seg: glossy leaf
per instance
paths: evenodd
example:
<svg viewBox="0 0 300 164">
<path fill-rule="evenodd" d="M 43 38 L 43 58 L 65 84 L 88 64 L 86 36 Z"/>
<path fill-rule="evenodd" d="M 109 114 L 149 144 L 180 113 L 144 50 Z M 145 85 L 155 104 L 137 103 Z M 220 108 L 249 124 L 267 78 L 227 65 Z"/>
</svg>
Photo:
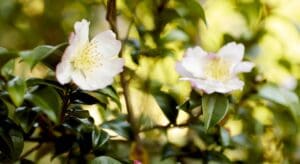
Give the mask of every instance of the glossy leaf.
<svg viewBox="0 0 300 164">
<path fill-rule="evenodd" d="M 108 141 L 110 137 L 109 136 L 107 132 L 106 134 L 106 132 L 102 130 L 94 129 L 92 133 L 92 143 L 93 149 L 97 151 L 98 150 L 102 148 Z"/>
<path fill-rule="evenodd" d="M 226 96 L 219 94 L 212 94 L 210 95 L 204 95 L 202 101 L 203 114 L 204 122 L 205 129 L 207 130 L 215 125 L 224 118 L 228 110 L 228 100 Z"/>
<path fill-rule="evenodd" d="M 62 85 L 61 85 L 56 81 L 49 80 L 45 79 L 35 78 L 31 78 L 27 80 L 26 83 L 28 87 L 39 85 L 47 86 L 58 89 L 63 91 L 64 89 Z"/>
<path fill-rule="evenodd" d="M 107 121 L 101 124 L 102 129 L 103 128 L 110 129 L 114 131 L 119 134 L 119 135 L 124 137 L 128 139 L 131 139 L 133 137 L 132 132 L 132 130 L 129 123 L 127 122 L 126 117 L 123 117 L 121 116 L 116 119 L 109 121 Z"/>
<path fill-rule="evenodd" d="M 7 87 L 8 93 L 13 102 L 16 106 L 20 106 L 23 103 L 24 97 L 26 90 L 26 82 L 22 79 L 18 77 L 15 77 L 15 78 L 9 81 L 7 85 Z"/>
<path fill-rule="evenodd" d="M 67 43 L 63 43 L 61 44 L 56 46 L 42 45 L 37 47 L 30 51 L 26 51 L 20 52 L 20 55 L 23 60 L 30 65 L 31 69 L 32 68 L 39 62 L 40 62 L 47 57 L 56 51 L 60 48 L 65 46 L 66 44 Z"/>
<path fill-rule="evenodd" d="M 99 157 L 96 157 L 96 158 L 92 160 L 90 164 L 121 164 L 121 162 L 117 161 L 117 160 L 107 156 L 103 156 Z"/>
<path fill-rule="evenodd" d="M 24 107 L 21 107 L 17 108 L 15 113 L 15 117 L 26 134 L 27 133 L 30 131 L 34 124 L 38 116 L 38 112 L 35 110 L 28 108 Z"/>
<path fill-rule="evenodd" d="M 156 101 L 163 112 L 170 122 L 174 124 L 175 123 L 176 123 L 177 116 L 178 114 L 178 110 L 176 108 L 177 104 L 175 99 L 171 96 L 168 94 L 164 92 L 158 91 L 160 92 L 155 92 L 153 95 Z"/>
<path fill-rule="evenodd" d="M 38 88 L 32 92 L 27 94 L 26 95 L 26 99 L 30 101 L 38 107 L 39 107 L 42 112 L 46 114 L 49 118 L 51 120 L 55 123 L 59 123 L 60 120 L 60 116 L 62 108 L 62 101 L 59 94 L 57 93 L 55 89 L 48 87 L 44 87 L 42 88 Z"/>
<path fill-rule="evenodd" d="M 118 95 L 115 89 L 111 86 L 110 86 L 108 87 L 107 87 L 103 89 L 99 90 L 99 93 L 103 94 L 111 98 L 111 100 L 115 102 L 121 110 L 121 103 Z"/>
<path fill-rule="evenodd" d="M 5 119 L 0 121 L 0 153 L 0 161 L 4 163 L 11 163 L 16 160 L 17 160 L 21 153 L 23 149 L 24 143 L 23 134 L 19 127 L 9 119 Z"/>
</svg>

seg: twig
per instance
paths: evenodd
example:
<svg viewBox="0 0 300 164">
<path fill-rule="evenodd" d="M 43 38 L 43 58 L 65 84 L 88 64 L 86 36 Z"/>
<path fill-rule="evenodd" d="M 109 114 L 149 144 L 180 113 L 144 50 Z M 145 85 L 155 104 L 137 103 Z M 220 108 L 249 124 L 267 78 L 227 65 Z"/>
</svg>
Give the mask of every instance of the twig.
<svg viewBox="0 0 300 164">
<path fill-rule="evenodd" d="M 40 143 L 38 144 L 32 148 L 28 151 L 26 152 L 21 156 L 20 157 L 19 159 L 23 159 L 29 155 L 33 152 L 38 149 L 42 146 L 42 143 Z"/>
<path fill-rule="evenodd" d="M 157 125 L 147 128 L 146 128 L 139 130 L 140 133 L 143 132 L 149 131 L 157 129 L 165 130 L 169 128 L 176 127 L 185 127 L 189 125 L 189 123 L 182 123 L 184 124 L 172 125 L 174 124 L 170 124 L 163 126 L 165 125 Z"/>
</svg>

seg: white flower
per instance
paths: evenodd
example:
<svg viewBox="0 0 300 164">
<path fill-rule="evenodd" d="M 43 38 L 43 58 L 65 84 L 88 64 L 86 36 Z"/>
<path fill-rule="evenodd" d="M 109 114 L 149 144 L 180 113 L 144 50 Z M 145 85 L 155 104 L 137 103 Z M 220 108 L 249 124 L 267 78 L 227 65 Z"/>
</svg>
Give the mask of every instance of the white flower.
<svg viewBox="0 0 300 164">
<path fill-rule="evenodd" d="M 58 81 L 62 84 L 68 83 L 72 81 L 79 86 L 82 90 L 92 90 L 101 89 L 113 83 L 113 78 L 118 74 L 123 71 L 124 61 L 122 58 L 118 58 L 118 54 L 121 48 L 121 42 L 117 40 L 114 33 L 109 30 L 102 32 L 97 35 L 90 41 L 88 36 L 89 34 L 89 22 L 84 19 L 81 21 L 75 23 L 74 28 L 75 32 L 70 35 L 69 41 L 69 45 L 66 49 L 62 57 L 61 62 L 57 65 L 56 70 L 56 76 Z"/>
<path fill-rule="evenodd" d="M 254 64 L 250 62 L 242 62 L 244 54 L 244 47 L 242 44 L 238 44 L 231 42 L 222 47 L 217 54 L 211 53 L 206 52 L 199 47 L 189 48 L 186 52 L 184 57 L 181 61 L 177 63 L 176 68 L 177 72 L 182 76 L 181 80 L 186 80 L 191 82 L 192 86 L 198 90 L 202 90 L 209 94 L 214 92 L 223 93 L 227 93 L 236 90 L 242 89 L 244 85 L 244 82 L 238 79 L 237 74 L 243 72 L 249 72 L 254 66 Z"/>
</svg>

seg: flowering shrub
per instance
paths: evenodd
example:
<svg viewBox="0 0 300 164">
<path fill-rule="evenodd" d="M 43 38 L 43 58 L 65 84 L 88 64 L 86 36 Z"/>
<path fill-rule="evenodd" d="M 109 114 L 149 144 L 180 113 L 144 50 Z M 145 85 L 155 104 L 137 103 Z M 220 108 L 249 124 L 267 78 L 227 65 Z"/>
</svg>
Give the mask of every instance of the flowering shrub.
<svg viewBox="0 0 300 164">
<path fill-rule="evenodd" d="M 0 33 L 0 113 L 0 163 L 96 163 L 131 163 L 138 164 L 163 163 L 167 164 L 180 163 L 299 163 L 299 144 L 300 88 L 298 84 L 300 59 L 295 54 L 299 53 L 297 46 L 300 41 L 297 27 L 293 28 L 298 21 L 291 9 L 298 4 L 297 0 L 293 0 L 281 8 L 270 1 L 243 1 L 153 0 L 126 0 L 122 1 L 112 0 L 71 1 L 63 0 L 8 1 L 0 1 Z M 294 30 L 282 32 L 284 28 Z M 48 45 L 38 45 L 44 43 Z"/>
</svg>

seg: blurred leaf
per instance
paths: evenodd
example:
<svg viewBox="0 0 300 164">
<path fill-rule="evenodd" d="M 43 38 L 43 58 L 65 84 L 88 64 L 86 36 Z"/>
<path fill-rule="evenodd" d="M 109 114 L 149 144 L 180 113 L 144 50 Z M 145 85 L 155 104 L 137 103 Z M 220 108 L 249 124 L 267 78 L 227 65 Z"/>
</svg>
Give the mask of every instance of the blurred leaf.
<svg viewBox="0 0 300 164">
<path fill-rule="evenodd" d="M 17 160 L 21 153 L 23 149 L 24 144 L 23 135 L 22 131 L 19 128 L 16 124 L 9 119 L 2 119 L 4 120 L 0 120 L 0 153 L 0 161 L 4 163 L 11 163 L 16 160 Z"/>
<path fill-rule="evenodd" d="M 208 156 L 207 157 L 209 161 L 209 163 L 213 163 L 213 162 L 225 164 L 229 164 L 231 163 L 229 159 L 221 152 L 213 151 L 209 151 L 207 152 Z"/>
<path fill-rule="evenodd" d="M 100 156 L 102 157 L 97 157 L 91 161 L 91 164 L 121 164 L 121 162 L 117 161 L 117 160 L 107 156 Z"/>
<path fill-rule="evenodd" d="M 98 92 L 107 96 L 111 98 L 112 102 L 113 100 L 118 106 L 120 110 L 121 108 L 121 103 L 118 95 L 116 91 L 112 86 L 109 86 L 105 88 L 98 91 Z"/>
<path fill-rule="evenodd" d="M 202 99 L 201 95 L 196 92 L 193 89 L 192 92 L 190 94 L 190 99 L 186 101 L 182 104 L 178 106 L 177 105 L 177 109 L 180 109 L 188 113 L 191 113 L 194 108 L 201 106 L 202 100 Z"/>
<path fill-rule="evenodd" d="M 226 147 L 230 145 L 231 141 L 231 138 L 228 130 L 222 127 L 220 129 L 220 133 L 222 144 L 222 145 Z"/>
<path fill-rule="evenodd" d="M 10 52 L 5 49 L 1 48 L 0 51 L 0 68 L 3 66 L 10 60 L 18 57 L 18 53 L 16 52 Z"/>
<path fill-rule="evenodd" d="M 114 131 L 119 134 L 119 135 L 124 137 L 128 139 L 132 139 L 133 138 L 132 131 L 130 124 L 127 122 L 126 117 L 121 116 L 115 119 L 110 121 L 106 121 L 101 124 L 101 127 L 104 128 L 110 129 Z"/>
<path fill-rule="evenodd" d="M 28 87 L 30 87 L 38 85 L 42 85 L 47 86 L 58 89 L 63 91 L 64 90 L 63 86 L 62 86 L 56 81 L 49 80 L 36 78 L 31 78 L 26 81 Z"/>
<path fill-rule="evenodd" d="M 173 30 L 165 35 L 165 36 L 162 37 L 163 42 L 167 42 L 182 41 L 187 41 L 189 40 L 189 36 L 183 31 L 178 29 L 175 29 Z"/>
<path fill-rule="evenodd" d="M 153 93 L 153 95 L 156 101 L 165 115 L 172 124 L 176 124 L 176 120 L 178 115 L 178 110 L 176 108 L 177 104 L 175 99 L 173 97 L 166 93 L 161 91 L 156 91 L 158 92 Z"/>
<path fill-rule="evenodd" d="M 57 156 L 70 150 L 76 142 L 76 136 L 72 135 L 63 135 L 55 139 L 55 151 L 53 157 L 52 155 L 52 159 Z"/>
<path fill-rule="evenodd" d="M 292 114 L 296 121 L 300 113 L 300 104 L 298 96 L 293 92 L 286 89 L 277 87 L 276 85 L 271 84 L 267 84 L 263 86 L 262 86 L 259 91 L 259 94 L 261 97 L 279 104 L 288 107 L 288 109 L 290 109 Z"/>
<path fill-rule="evenodd" d="M 25 98 L 30 101 L 34 104 L 39 107 L 42 112 L 46 114 L 49 118 L 51 120 L 55 123 L 58 124 L 60 120 L 60 116 L 62 108 L 62 101 L 60 96 L 56 91 L 55 89 L 48 87 L 41 87 L 43 88 L 38 88 L 32 92 L 27 94 L 26 94 Z"/>
<path fill-rule="evenodd" d="M 20 55 L 23 60 L 30 65 L 31 69 L 32 68 L 39 62 L 40 62 L 47 57 L 52 54 L 56 51 L 62 47 L 64 47 L 68 44 L 67 43 L 63 43 L 56 46 L 42 45 L 37 47 L 30 51 L 26 51 L 20 52 Z"/>
<path fill-rule="evenodd" d="M 73 106 L 75 107 L 69 107 L 69 109 L 65 112 L 67 113 L 71 116 L 73 116 L 77 118 L 86 118 L 90 117 L 89 112 L 88 110 L 84 110 L 82 109 L 78 106 Z"/>
<path fill-rule="evenodd" d="M 34 124 L 38 116 L 38 112 L 35 110 L 29 109 L 31 108 L 24 107 L 20 107 L 18 108 L 17 108 L 15 113 L 15 117 L 20 124 L 20 125 L 26 134 L 27 133 L 30 131 Z"/>
<path fill-rule="evenodd" d="M 204 95 L 202 101 L 203 115 L 204 119 L 204 123 L 206 130 L 215 125 L 224 118 L 228 110 L 228 100 L 226 96 L 219 94 L 212 94 L 210 95 Z"/>
<path fill-rule="evenodd" d="M 109 137 L 108 133 L 104 132 L 106 131 L 100 130 L 99 130 L 95 128 L 92 133 L 92 145 L 94 150 L 96 151 L 101 149 L 108 141 L 110 137 Z"/>
<path fill-rule="evenodd" d="M 96 104 L 100 104 L 105 107 L 107 103 L 107 99 L 105 102 L 105 97 L 100 98 L 101 95 L 98 93 L 92 93 L 79 90 L 76 90 L 70 94 L 70 101 L 73 103 L 84 104 L 91 105 Z"/>
<path fill-rule="evenodd" d="M 186 17 L 192 19 L 197 19 L 195 20 L 202 19 L 206 25 L 206 22 L 207 24 L 205 14 L 203 9 L 199 1 L 193 0 L 184 1 L 180 0 L 175 0 L 177 4 L 175 8 L 179 15 L 183 16 L 181 17 Z"/>
<path fill-rule="evenodd" d="M 1 98 L 0 100 L 0 120 L 8 117 L 8 109 L 5 103 Z"/>
<path fill-rule="evenodd" d="M 168 143 L 169 144 L 164 145 L 162 151 L 162 160 L 166 159 L 167 158 L 174 157 L 181 154 L 180 149 L 176 147 L 175 146 Z"/>
<path fill-rule="evenodd" d="M 24 97 L 26 90 L 26 84 L 24 80 L 18 77 L 13 78 L 15 79 L 10 80 L 7 84 L 7 90 L 9 95 L 13 102 L 16 106 L 20 106 L 23 103 Z"/>
</svg>

